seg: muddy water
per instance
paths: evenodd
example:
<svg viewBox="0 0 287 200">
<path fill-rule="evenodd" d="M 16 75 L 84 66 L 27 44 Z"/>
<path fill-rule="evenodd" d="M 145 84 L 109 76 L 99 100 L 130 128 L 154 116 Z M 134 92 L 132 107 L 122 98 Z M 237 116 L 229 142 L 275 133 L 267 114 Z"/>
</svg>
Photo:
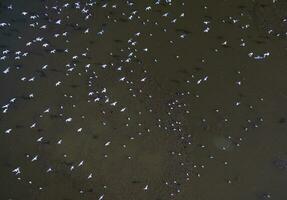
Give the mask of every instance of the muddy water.
<svg viewBox="0 0 287 200">
<path fill-rule="evenodd" d="M 287 21 L 286 16 L 287 4 L 284 0 L 244 1 L 162 1 L 35 1 L 3 0 L 0 5 L 1 53 L 1 65 L 0 86 L 1 90 L 0 139 L 0 162 L 1 199 L 29 200 L 120 199 L 153 199 L 157 200 L 174 199 L 216 200 L 267 199 L 286 199 L 287 168 L 286 129 L 287 96 L 286 41 Z"/>
</svg>

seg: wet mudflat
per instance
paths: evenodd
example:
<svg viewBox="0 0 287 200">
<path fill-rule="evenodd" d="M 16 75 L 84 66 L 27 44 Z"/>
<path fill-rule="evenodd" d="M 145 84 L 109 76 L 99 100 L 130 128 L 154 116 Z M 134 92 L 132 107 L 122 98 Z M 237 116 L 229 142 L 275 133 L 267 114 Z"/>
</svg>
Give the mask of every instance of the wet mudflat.
<svg viewBox="0 0 287 200">
<path fill-rule="evenodd" d="M 80 199 L 117 200 L 138 200 L 193 199 L 198 200 L 287 199 L 286 185 L 287 181 L 287 122 L 287 83 L 286 74 L 287 2 L 282 0 L 196 1 L 162 1 L 94 1 L 90 0 L 74 1 L 3 0 L 0 4 L 0 73 L 1 104 L 0 123 L 0 162 L 1 199 L 20 200 L 76 200 Z"/>
</svg>

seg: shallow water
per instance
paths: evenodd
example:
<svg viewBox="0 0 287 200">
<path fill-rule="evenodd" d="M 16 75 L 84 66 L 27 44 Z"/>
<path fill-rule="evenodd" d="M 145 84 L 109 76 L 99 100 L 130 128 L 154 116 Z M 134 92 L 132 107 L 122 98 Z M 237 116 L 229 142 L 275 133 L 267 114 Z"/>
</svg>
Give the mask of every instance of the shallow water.
<svg viewBox="0 0 287 200">
<path fill-rule="evenodd" d="M 277 200 L 287 199 L 285 188 L 287 182 L 286 115 L 287 84 L 286 51 L 287 20 L 286 16 L 287 2 L 282 0 L 196 1 L 92 1 L 2 0 L 0 6 L 0 22 L 1 36 L 0 65 L 1 69 L 0 80 L 1 96 L 0 131 L 1 161 L 0 165 L 1 199 L 22 200 L 39 199 L 56 200 L 93 199 L 105 200 L 140 199 L 162 200 L 169 199 L 221 200 L 234 199 Z"/>
</svg>

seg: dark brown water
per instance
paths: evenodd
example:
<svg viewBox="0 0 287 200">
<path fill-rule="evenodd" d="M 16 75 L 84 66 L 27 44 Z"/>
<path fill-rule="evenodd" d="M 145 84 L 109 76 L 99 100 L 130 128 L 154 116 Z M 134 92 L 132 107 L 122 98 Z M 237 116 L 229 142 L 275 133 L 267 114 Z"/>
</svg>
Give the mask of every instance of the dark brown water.
<svg viewBox="0 0 287 200">
<path fill-rule="evenodd" d="M 287 199 L 287 123 L 287 70 L 286 66 L 287 2 L 283 0 L 248 0 L 160 1 L 78 1 L 2 0 L 0 4 L 0 42 L 0 68 L 1 109 L 0 118 L 0 164 L 1 200 L 76 200 L 80 199 L 119 200 L 163 200 L 167 199 L 200 200 L 264 200 L 268 199 L 281 200 Z"/>
</svg>

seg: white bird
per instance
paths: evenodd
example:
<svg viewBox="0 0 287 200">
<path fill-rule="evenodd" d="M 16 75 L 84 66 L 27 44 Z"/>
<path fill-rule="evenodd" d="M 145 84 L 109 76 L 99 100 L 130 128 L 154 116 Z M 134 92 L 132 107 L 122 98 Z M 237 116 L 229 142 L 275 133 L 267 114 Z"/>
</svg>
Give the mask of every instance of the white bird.
<svg viewBox="0 0 287 200">
<path fill-rule="evenodd" d="M 43 70 L 47 68 L 48 66 L 49 65 L 44 65 L 42 68 Z"/>
<path fill-rule="evenodd" d="M 69 122 L 73 121 L 72 120 L 72 118 L 68 118 L 64 121 Z"/>
<path fill-rule="evenodd" d="M 10 69 L 10 67 L 6 68 L 3 72 L 5 74 L 9 73 Z"/>
<path fill-rule="evenodd" d="M 16 99 L 17 98 L 13 98 L 9 101 L 13 103 L 14 103 Z"/>
<path fill-rule="evenodd" d="M 151 10 L 151 6 L 149 6 L 145 8 L 146 11 Z"/>
<path fill-rule="evenodd" d="M 7 23 L 0 23 L 0 27 L 3 27 L 7 25 Z"/>
<path fill-rule="evenodd" d="M 124 81 L 126 77 L 123 77 L 118 80 L 120 81 Z"/>
<path fill-rule="evenodd" d="M 38 159 L 38 155 L 37 155 L 30 161 L 32 162 L 36 161 Z"/>
<path fill-rule="evenodd" d="M 30 128 L 34 128 L 36 125 L 36 123 L 33 123 L 30 127 Z"/>
<path fill-rule="evenodd" d="M 7 134 L 8 134 L 12 131 L 11 127 L 10 129 L 8 129 L 4 132 Z"/>
<path fill-rule="evenodd" d="M 105 30 L 102 30 L 97 33 L 99 35 L 103 35 L 104 31 Z"/>
<path fill-rule="evenodd" d="M 7 48 L 7 50 L 5 50 L 1 53 L 6 54 L 10 52 Z"/>
<path fill-rule="evenodd" d="M 16 176 L 17 175 L 21 173 L 20 168 L 21 167 L 18 167 L 13 170 L 12 169 L 13 174 L 14 172 Z"/>
<path fill-rule="evenodd" d="M 166 17 L 167 17 L 169 13 L 165 13 L 161 16 Z"/>
<path fill-rule="evenodd" d="M 41 142 L 43 138 L 44 137 L 41 137 L 37 139 L 37 142 Z"/>
<path fill-rule="evenodd" d="M 59 86 L 61 83 L 61 81 L 57 81 L 59 82 L 56 82 L 55 86 Z"/>
<path fill-rule="evenodd" d="M 148 186 L 147 184 L 144 188 L 145 191 L 148 190 Z"/>
<path fill-rule="evenodd" d="M 106 144 L 105 142 L 105 146 L 109 146 L 111 143 L 109 140 Z"/>
<path fill-rule="evenodd" d="M 46 113 L 50 112 L 50 108 L 49 108 L 45 110 L 44 113 Z"/>
<path fill-rule="evenodd" d="M 84 161 L 81 161 L 78 165 L 78 167 L 83 165 Z"/>
<path fill-rule="evenodd" d="M 35 77 L 33 77 L 28 80 L 30 82 L 31 82 L 35 80 Z"/>
<path fill-rule="evenodd" d="M 109 105 L 114 106 L 117 104 L 117 103 L 118 102 L 114 102 Z"/>
<path fill-rule="evenodd" d="M 5 104 L 7 105 L 2 106 L 2 108 L 8 108 L 10 104 Z"/>
</svg>

